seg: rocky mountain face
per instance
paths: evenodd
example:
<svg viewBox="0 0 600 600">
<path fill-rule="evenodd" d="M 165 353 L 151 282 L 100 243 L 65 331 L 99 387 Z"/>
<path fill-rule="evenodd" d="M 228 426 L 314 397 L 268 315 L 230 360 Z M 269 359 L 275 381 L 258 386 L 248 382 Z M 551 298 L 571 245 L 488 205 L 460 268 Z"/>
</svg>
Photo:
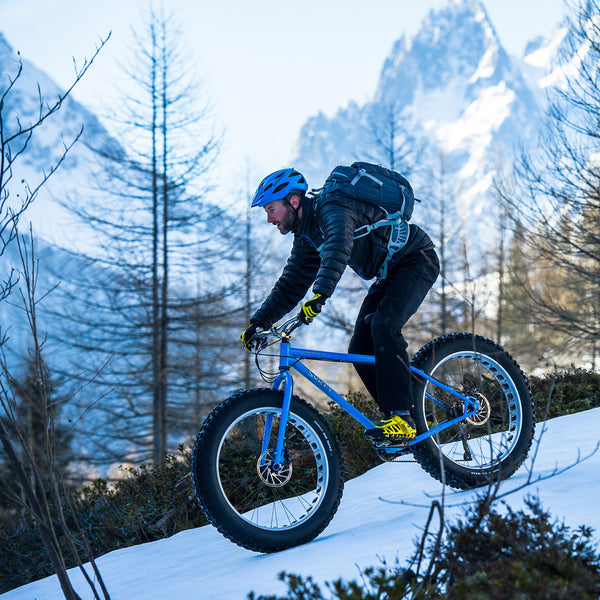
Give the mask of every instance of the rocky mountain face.
<svg viewBox="0 0 600 600">
<path fill-rule="evenodd" d="M 59 244 L 66 244 L 65 236 L 75 237 L 78 231 L 67 226 L 71 221 L 71 217 L 60 205 L 60 199 L 66 196 L 81 197 L 82 201 L 90 194 L 98 192 L 93 189 L 90 167 L 92 163 L 90 146 L 97 148 L 117 147 L 117 142 L 111 138 L 96 116 L 69 96 L 58 111 L 45 120 L 43 124 L 34 130 L 25 151 L 14 161 L 9 189 L 11 195 L 15 200 L 18 194 L 23 194 L 25 185 L 34 190 L 41 180 L 43 173 L 48 173 L 54 168 L 68 146 L 80 135 L 79 140 L 68 153 L 66 159 L 43 187 L 36 199 L 27 212 L 27 221 L 31 221 L 36 235 Z M 0 32 L 0 94 L 5 93 L 14 79 L 14 84 L 4 98 L 3 117 L 4 139 L 18 130 L 20 126 L 23 130 L 40 118 L 40 113 L 52 106 L 64 92 L 48 75 L 18 55 Z M 23 136 L 15 141 L 11 149 L 13 157 L 21 150 L 26 138 Z"/>
<path fill-rule="evenodd" d="M 335 165 L 365 158 L 390 166 L 389 153 L 378 153 L 376 147 L 382 136 L 373 136 L 374 120 L 379 114 L 379 129 L 387 129 L 388 138 L 395 132 L 397 142 L 404 134 L 407 143 L 396 145 L 397 162 L 395 168 L 408 171 L 417 195 L 425 200 L 415 210 L 414 220 L 420 223 L 430 221 L 441 192 L 451 199 L 458 218 L 471 239 L 489 239 L 495 210 L 493 181 L 502 163 L 510 162 L 516 147 L 533 139 L 544 99 L 539 83 L 554 46 L 546 40 L 538 40 L 528 48 L 529 62 L 509 56 L 502 46 L 483 4 L 478 0 L 452 0 L 440 10 L 430 12 L 414 36 L 400 38 L 394 45 L 382 68 L 378 84 L 371 101 L 363 105 L 352 104 L 340 109 L 332 116 L 319 114 L 307 120 L 300 133 L 295 166 L 306 174 L 310 185 L 317 188 Z"/>
</svg>

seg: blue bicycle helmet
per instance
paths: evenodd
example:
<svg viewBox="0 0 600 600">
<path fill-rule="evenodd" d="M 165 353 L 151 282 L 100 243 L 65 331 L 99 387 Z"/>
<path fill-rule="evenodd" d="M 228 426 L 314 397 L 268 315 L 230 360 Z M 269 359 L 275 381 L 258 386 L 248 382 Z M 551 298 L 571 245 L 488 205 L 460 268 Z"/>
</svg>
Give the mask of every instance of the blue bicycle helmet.
<svg viewBox="0 0 600 600">
<path fill-rule="evenodd" d="M 252 201 L 251 207 L 261 207 L 275 200 L 281 200 L 287 196 L 290 192 L 297 191 L 305 192 L 309 187 L 304 176 L 293 168 L 287 168 L 273 172 L 262 180 L 257 189 Z"/>
</svg>

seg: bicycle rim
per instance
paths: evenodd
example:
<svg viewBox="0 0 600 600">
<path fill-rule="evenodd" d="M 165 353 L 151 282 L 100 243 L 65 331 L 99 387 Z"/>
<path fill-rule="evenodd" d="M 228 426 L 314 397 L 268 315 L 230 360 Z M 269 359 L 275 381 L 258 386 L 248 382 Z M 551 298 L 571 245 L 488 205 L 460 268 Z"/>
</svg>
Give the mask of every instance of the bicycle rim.
<svg viewBox="0 0 600 600">
<path fill-rule="evenodd" d="M 482 405 L 478 413 L 434 435 L 432 439 L 446 460 L 471 470 L 484 471 L 493 471 L 513 452 L 518 443 L 523 425 L 523 413 L 516 384 L 503 366 L 489 356 L 471 351 L 460 351 L 449 355 L 436 364 L 430 374 L 437 380 L 466 396 L 476 397 Z M 426 423 L 429 429 L 441 422 L 457 418 L 464 414 L 464 402 L 458 398 L 427 381 L 425 386 L 424 409 Z"/>
<path fill-rule="evenodd" d="M 273 471 L 272 464 L 279 428 L 281 409 L 273 407 L 260 407 L 244 413 L 233 422 L 222 437 L 216 457 L 216 470 L 221 492 L 231 509 L 242 519 L 254 527 L 274 531 L 288 530 L 302 525 L 316 510 L 324 499 L 329 477 L 329 467 L 326 453 L 321 440 L 310 424 L 296 414 L 289 413 L 284 445 L 284 465 L 277 471 Z"/>
</svg>

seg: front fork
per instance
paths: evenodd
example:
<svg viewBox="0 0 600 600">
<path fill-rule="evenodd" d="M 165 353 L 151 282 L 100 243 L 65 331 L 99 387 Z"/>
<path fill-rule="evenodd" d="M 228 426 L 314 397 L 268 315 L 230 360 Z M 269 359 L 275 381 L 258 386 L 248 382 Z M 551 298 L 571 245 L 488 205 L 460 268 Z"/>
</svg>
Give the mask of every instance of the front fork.
<svg viewBox="0 0 600 600">
<path fill-rule="evenodd" d="M 275 451 L 271 468 L 275 471 L 279 471 L 283 467 L 285 447 L 284 449 L 284 443 L 293 392 L 293 378 L 289 370 L 288 365 L 287 349 L 289 349 L 289 344 L 282 342 L 281 347 L 280 370 L 279 374 L 272 385 L 272 389 L 279 390 L 284 384 L 284 395 Z M 269 414 L 266 420 L 261 452 L 261 457 L 259 463 L 263 467 L 268 461 L 268 453 L 274 416 Z"/>
<path fill-rule="evenodd" d="M 284 371 L 276 380 L 273 385 L 273 389 L 279 389 L 283 381 L 285 384 L 284 395 L 276 446 L 275 451 L 273 467 L 276 471 L 280 469 L 284 459 L 284 443 L 293 392 L 293 378 L 289 371 Z M 263 449 L 265 442 L 263 441 Z"/>
</svg>

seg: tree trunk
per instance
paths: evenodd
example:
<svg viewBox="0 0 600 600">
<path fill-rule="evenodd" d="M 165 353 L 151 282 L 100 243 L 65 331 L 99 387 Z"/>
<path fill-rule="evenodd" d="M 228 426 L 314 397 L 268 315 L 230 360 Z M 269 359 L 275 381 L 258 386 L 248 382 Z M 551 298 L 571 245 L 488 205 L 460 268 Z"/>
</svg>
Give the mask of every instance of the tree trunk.
<svg viewBox="0 0 600 600">
<path fill-rule="evenodd" d="M 152 244 L 152 380 L 153 412 L 153 463 L 158 464 L 162 458 L 162 450 L 161 441 L 162 437 L 161 418 L 162 411 L 160 381 L 161 375 L 160 304 L 159 265 L 159 241 L 160 233 L 159 229 L 158 150 L 157 136 L 158 132 L 157 65 L 156 52 L 157 48 L 155 22 L 153 18 L 151 25 L 152 49 L 151 93 L 152 111 L 151 133 L 152 137 L 152 154 L 151 158 L 152 180 L 152 215 L 153 221 Z"/>
<path fill-rule="evenodd" d="M 167 413 L 168 399 L 167 395 L 168 373 L 168 311 L 169 297 L 168 293 L 169 273 L 168 251 L 169 247 L 169 203 L 168 144 L 168 127 L 167 72 L 166 41 L 164 37 L 165 32 L 163 26 L 161 39 L 162 57 L 161 105 L 162 111 L 162 224 L 162 288 L 160 304 L 160 347 L 159 354 L 160 358 L 159 379 L 159 433 L 158 456 L 161 462 L 165 458 L 167 451 Z"/>
</svg>

